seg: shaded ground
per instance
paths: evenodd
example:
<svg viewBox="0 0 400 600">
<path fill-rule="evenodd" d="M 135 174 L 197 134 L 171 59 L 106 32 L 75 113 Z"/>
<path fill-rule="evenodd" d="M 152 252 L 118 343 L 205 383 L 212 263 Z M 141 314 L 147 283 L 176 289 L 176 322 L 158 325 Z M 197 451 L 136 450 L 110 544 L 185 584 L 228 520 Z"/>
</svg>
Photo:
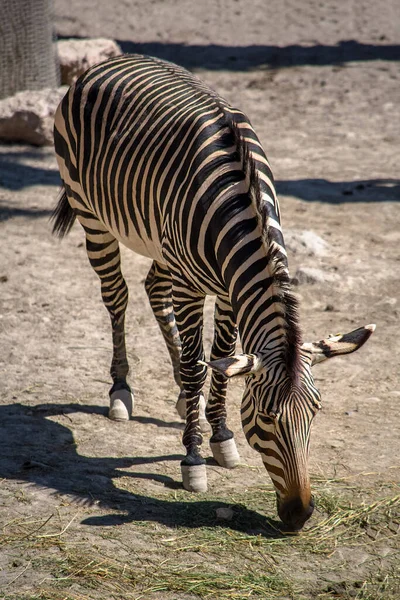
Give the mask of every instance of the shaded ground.
<svg viewBox="0 0 400 600">
<path fill-rule="evenodd" d="M 98 7 L 98 3 L 56 0 L 56 27 L 63 36 L 105 35 L 124 41 L 123 48 L 155 53 L 201 71 L 201 76 L 225 97 L 248 112 L 270 158 L 277 181 L 285 229 L 312 230 L 328 243 L 326 254 L 316 257 L 300 251 L 289 255 L 292 275 L 300 267 L 317 266 L 325 275 L 325 281 L 298 286 L 305 340 L 377 322 L 375 335 L 359 353 L 321 365 L 315 374 L 325 404 L 312 433 L 311 468 L 319 509 L 301 537 L 280 538 L 270 482 L 258 458 L 244 442 L 239 420 L 241 383 L 230 384 L 230 420 L 244 464 L 231 473 L 209 464 L 209 494 L 193 497 L 180 489 L 181 424 L 174 411 L 176 396 L 167 355 L 141 285 L 150 264 L 146 259 L 124 251 L 124 270 L 130 289 L 127 334 L 136 404 L 135 415 L 129 424 L 110 423 L 106 418 L 111 347 L 108 317 L 101 304 L 98 282 L 88 264 L 79 227 L 61 244 L 51 236 L 47 219 L 57 197 L 59 180 L 52 150 L 13 146 L 0 146 L 0 496 L 4 543 L 0 556 L 0 585 L 6 598 L 168 598 L 398 598 L 399 405 L 399 335 L 400 209 L 398 153 L 400 138 L 399 91 L 399 9 L 395 2 L 358 2 L 341 9 L 311 1 L 272 3 L 266 12 L 262 2 L 153 3 L 117 2 Z M 207 303 L 206 343 L 210 345 L 212 302 Z M 232 508 L 232 521 L 217 519 L 217 508 Z"/>
</svg>

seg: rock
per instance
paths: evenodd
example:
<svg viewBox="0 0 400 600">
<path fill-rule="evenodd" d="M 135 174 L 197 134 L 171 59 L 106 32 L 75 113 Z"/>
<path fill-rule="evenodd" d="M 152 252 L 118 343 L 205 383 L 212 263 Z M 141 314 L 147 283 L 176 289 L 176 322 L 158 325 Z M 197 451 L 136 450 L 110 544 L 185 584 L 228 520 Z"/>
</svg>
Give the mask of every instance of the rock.
<svg viewBox="0 0 400 600">
<path fill-rule="evenodd" d="M 305 284 L 325 283 L 328 282 L 332 283 L 337 281 L 341 278 L 338 274 L 330 272 L 325 271 L 321 269 L 313 267 L 301 267 L 296 270 L 293 280 L 293 283 L 298 285 Z"/>
<path fill-rule="evenodd" d="M 54 114 L 59 103 L 66 92 L 68 88 L 63 87 L 54 89 L 47 89 L 36 91 L 29 90 L 29 91 L 20 92 L 13 96 L 0 101 L 0 140 L 12 142 L 23 142 L 39 146 L 53 144 L 53 134 Z"/>
<path fill-rule="evenodd" d="M 335 309 L 334 305 L 328 303 L 325 307 L 324 311 L 328 312 L 332 312 L 336 310 Z"/>
<path fill-rule="evenodd" d="M 61 74 L 61 82 L 66 85 L 70 85 L 83 73 L 89 68 L 110 58 L 122 54 L 121 50 L 117 43 L 110 39 L 102 38 L 81 40 L 74 39 L 57 41 L 57 45 Z"/>
<path fill-rule="evenodd" d="M 216 508 L 216 515 L 218 519 L 228 520 L 232 520 L 234 515 L 234 510 L 233 512 L 232 508 L 226 507 Z"/>
<path fill-rule="evenodd" d="M 312 231 L 308 230 L 303 231 L 299 230 L 289 229 L 284 232 L 285 245 L 288 250 L 294 254 L 306 254 L 312 256 L 323 256 L 327 254 L 329 246 L 323 239 Z"/>
</svg>

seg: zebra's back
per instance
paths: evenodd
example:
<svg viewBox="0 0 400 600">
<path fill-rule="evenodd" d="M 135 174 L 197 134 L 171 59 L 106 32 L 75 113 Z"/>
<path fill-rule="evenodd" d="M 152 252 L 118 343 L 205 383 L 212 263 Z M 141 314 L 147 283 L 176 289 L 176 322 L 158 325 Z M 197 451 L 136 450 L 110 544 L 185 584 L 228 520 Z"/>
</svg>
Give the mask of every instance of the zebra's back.
<svg viewBox="0 0 400 600">
<path fill-rule="evenodd" d="M 112 59 L 89 70 L 70 89 L 57 111 L 55 123 L 55 146 L 62 178 L 70 201 L 75 209 L 92 212 L 118 240 L 135 251 L 165 264 L 166 251 L 177 256 L 185 253 L 185 267 L 191 262 L 194 268 L 202 267 L 208 279 L 218 279 L 217 292 L 220 286 L 217 261 L 211 250 L 213 243 L 208 230 L 204 234 L 204 253 L 199 246 L 199 223 L 204 223 L 205 215 L 224 193 L 247 178 L 238 147 L 238 130 L 253 158 L 273 205 L 276 199 L 268 184 L 272 178 L 263 150 L 248 120 L 242 112 L 231 107 L 207 86 L 186 70 L 167 62 L 141 55 L 126 55 Z M 248 208 L 244 199 L 244 211 Z"/>
</svg>

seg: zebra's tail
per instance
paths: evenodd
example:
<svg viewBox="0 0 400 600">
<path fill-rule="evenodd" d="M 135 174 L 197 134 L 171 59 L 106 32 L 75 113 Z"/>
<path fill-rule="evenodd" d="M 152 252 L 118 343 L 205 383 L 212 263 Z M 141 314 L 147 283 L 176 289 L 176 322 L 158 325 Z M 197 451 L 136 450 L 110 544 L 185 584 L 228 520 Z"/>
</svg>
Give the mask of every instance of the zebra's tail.
<svg viewBox="0 0 400 600">
<path fill-rule="evenodd" d="M 63 187 L 57 204 L 51 215 L 50 219 L 53 223 L 52 233 L 60 238 L 62 238 L 68 234 L 74 224 L 76 217 L 76 213 L 69 203 L 65 189 Z"/>
</svg>

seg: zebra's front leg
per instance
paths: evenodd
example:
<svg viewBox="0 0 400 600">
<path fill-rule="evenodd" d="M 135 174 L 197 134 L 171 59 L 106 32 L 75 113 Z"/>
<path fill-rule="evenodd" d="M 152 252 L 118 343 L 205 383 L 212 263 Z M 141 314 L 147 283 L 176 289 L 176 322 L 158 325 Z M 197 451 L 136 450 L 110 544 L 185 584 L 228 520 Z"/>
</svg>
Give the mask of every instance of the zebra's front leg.
<svg viewBox="0 0 400 600">
<path fill-rule="evenodd" d="M 110 314 L 112 330 L 113 350 L 113 355 L 110 373 L 113 380 L 113 385 L 109 392 L 110 398 L 109 418 L 118 421 L 128 421 L 132 413 L 133 407 L 133 394 L 126 380 L 129 369 L 126 352 L 125 339 L 125 313 L 128 301 L 128 288 L 122 275 L 119 246 L 118 241 L 98 222 L 98 230 L 93 230 L 93 217 L 90 229 L 84 227 L 86 234 L 86 246 L 89 259 L 91 265 L 101 280 L 101 291 L 103 302 Z"/>
<path fill-rule="evenodd" d="M 203 320 L 204 296 L 181 286 L 173 286 L 173 303 L 175 317 L 179 331 L 182 347 L 180 361 L 180 375 L 182 384 L 186 397 L 186 423 L 183 438 L 183 443 L 186 449 L 186 456 L 181 463 L 183 485 L 188 491 L 203 492 L 207 490 L 207 481 L 205 461 L 200 454 L 200 449 L 202 442 L 202 436 L 199 419 L 199 408 L 202 388 L 206 379 L 207 369 L 200 361 L 204 361 L 204 355 L 202 335 L 203 331 Z"/>
<path fill-rule="evenodd" d="M 213 370 L 211 380 L 209 396 L 206 408 L 206 417 L 212 428 L 212 436 L 210 440 L 210 445 L 213 456 L 220 466 L 227 468 L 234 468 L 239 464 L 240 459 L 234 439 L 233 432 L 227 428 L 226 421 L 227 414 L 225 405 L 227 388 L 227 379 L 224 375 Z M 217 297 L 215 306 L 214 329 L 214 338 L 211 353 L 211 361 L 223 358 L 234 356 L 237 336 L 237 330 L 231 306 L 228 300 L 222 297 Z"/>
<path fill-rule="evenodd" d="M 174 379 L 180 390 L 180 393 L 176 404 L 176 408 L 181 418 L 186 420 L 186 394 L 182 384 L 180 372 L 181 342 L 174 314 L 172 295 L 172 282 L 169 268 L 154 261 L 146 278 L 145 283 L 145 287 L 153 313 L 157 321 L 166 344 L 170 357 L 173 369 Z M 205 416 L 205 402 L 203 394 L 200 395 L 200 414 L 199 418 L 201 431 L 209 431 L 209 426 Z"/>
</svg>

